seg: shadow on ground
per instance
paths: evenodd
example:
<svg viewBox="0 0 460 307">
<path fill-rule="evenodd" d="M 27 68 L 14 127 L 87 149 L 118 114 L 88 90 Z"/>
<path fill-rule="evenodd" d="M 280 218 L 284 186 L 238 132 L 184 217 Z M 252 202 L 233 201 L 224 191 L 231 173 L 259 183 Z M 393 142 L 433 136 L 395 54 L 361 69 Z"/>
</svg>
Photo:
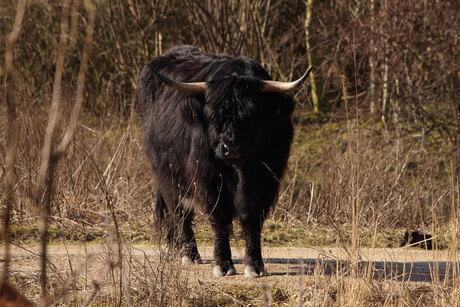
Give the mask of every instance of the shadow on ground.
<svg viewBox="0 0 460 307">
<path fill-rule="evenodd" d="M 416 262 L 405 262 L 367 261 L 361 261 L 354 263 L 344 260 L 324 260 L 309 258 L 298 259 L 286 258 L 264 258 L 264 264 L 286 264 L 286 270 L 279 272 L 268 272 L 268 276 L 296 276 L 302 273 L 308 275 L 312 275 L 316 272 L 327 275 L 336 275 L 351 276 L 354 272 L 361 276 L 368 276 L 375 279 L 382 280 L 390 280 L 420 282 L 441 282 L 453 278 L 455 272 L 460 272 L 460 263 L 443 261 L 435 262 L 424 261 Z M 243 259 L 233 259 L 235 264 L 243 264 Z M 212 263 L 214 260 L 204 260 L 204 263 Z M 456 264 L 456 270 L 454 270 Z"/>
</svg>

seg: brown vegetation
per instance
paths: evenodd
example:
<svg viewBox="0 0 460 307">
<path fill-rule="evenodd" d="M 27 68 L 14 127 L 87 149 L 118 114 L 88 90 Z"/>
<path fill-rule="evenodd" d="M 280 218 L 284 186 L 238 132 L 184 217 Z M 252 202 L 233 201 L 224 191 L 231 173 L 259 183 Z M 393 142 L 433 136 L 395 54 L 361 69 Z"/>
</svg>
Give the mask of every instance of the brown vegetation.
<svg viewBox="0 0 460 307">
<path fill-rule="evenodd" d="M 186 296 L 199 288 L 203 296 L 183 301 L 182 305 L 208 302 L 204 298 L 223 291 L 238 301 L 236 293 L 207 285 L 192 286 L 183 280 L 178 268 L 166 261 L 156 268 L 146 260 L 143 271 L 121 256 L 134 240 L 156 240 L 160 238 L 153 226 L 153 184 L 149 167 L 143 153 L 139 127 L 134 112 L 134 90 L 138 73 L 148 59 L 177 44 L 192 44 L 207 52 L 222 52 L 256 58 L 278 80 L 294 80 L 312 61 L 315 81 L 294 94 L 298 102 L 295 116 L 296 136 L 289 169 L 271 222 L 301 231 L 305 228 L 329 227 L 338 233 L 341 245 L 354 247 L 351 255 L 356 255 L 360 245 L 375 246 L 377 234 L 389 230 L 419 229 L 433 235 L 433 250 L 441 240 L 455 261 L 459 240 L 460 111 L 459 6 L 456 1 L 295 1 L 271 0 L 214 2 L 205 0 L 98 1 L 93 40 L 89 36 L 92 25 L 91 1 L 27 1 L 21 32 L 14 27 L 18 1 L 6 0 L 0 8 L 0 36 L 8 39 L 0 45 L 0 55 L 7 60 L 0 68 L 1 94 L 7 104 L 0 104 L 0 197 L 4 222 L 3 241 L 36 228 L 42 215 L 42 231 L 59 229 L 58 238 L 96 238 L 108 242 L 107 260 L 94 284 L 112 283 L 119 293 L 109 302 L 131 304 L 144 298 L 153 305 L 166 303 L 179 292 Z M 351 305 L 355 303 L 388 305 L 434 303 L 444 305 L 458 304 L 458 279 L 421 288 L 370 280 L 365 276 L 356 276 L 357 283 L 338 277 L 316 276 L 313 280 L 302 281 L 306 288 L 289 297 L 291 302 L 319 305 Z M 127 268 L 142 287 L 134 291 L 122 280 Z M 277 301 L 275 291 L 269 294 L 263 288 L 256 293 L 266 298 L 262 302 Z M 364 243 L 359 234 L 362 228 L 375 234 L 370 241 Z M 49 293 L 50 282 L 42 277 L 42 299 Z M 52 293 L 50 300 L 64 299 L 70 290 Z M 94 296 L 88 295 L 86 303 L 91 303 L 99 287 L 95 285 Z M 322 289 L 325 294 L 323 302 L 315 293 Z M 8 275 L 8 261 L 6 257 L 4 275 Z M 112 281 L 104 281 L 110 271 Z"/>
</svg>

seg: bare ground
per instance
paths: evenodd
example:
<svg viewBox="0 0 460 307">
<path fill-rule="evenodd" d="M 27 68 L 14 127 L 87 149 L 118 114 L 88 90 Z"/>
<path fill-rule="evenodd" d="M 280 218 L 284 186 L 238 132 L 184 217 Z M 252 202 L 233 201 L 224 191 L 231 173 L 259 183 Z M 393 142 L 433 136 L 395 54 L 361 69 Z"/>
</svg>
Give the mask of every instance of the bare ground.
<svg viewBox="0 0 460 307">
<path fill-rule="evenodd" d="M 291 247 L 263 248 L 263 255 L 268 276 L 256 279 L 247 279 L 242 276 L 243 266 L 242 262 L 244 250 L 240 248 L 233 248 L 233 258 L 237 272 L 236 276 L 221 277 L 216 278 L 212 276 L 212 247 L 207 246 L 199 248 L 204 264 L 183 266 L 183 271 L 187 274 L 191 281 L 213 281 L 217 283 L 259 284 L 278 285 L 283 284 L 290 287 L 295 287 L 299 282 L 299 276 L 304 274 L 308 276 L 319 273 L 328 275 L 339 274 L 346 276 L 359 272 L 375 279 L 386 279 L 415 282 L 432 282 L 436 280 L 442 281 L 446 278 L 450 278 L 454 272 L 453 268 L 456 264 L 459 272 L 460 254 L 452 255 L 447 251 L 435 251 L 417 250 L 408 248 L 390 249 L 361 249 L 357 256 L 350 255 L 346 250 L 338 248 L 301 248 Z M 108 249 L 103 245 L 96 244 L 80 245 L 73 244 L 69 245 L 60 244 L 48 246 L 48 255 L 50 271 L 64 278 L 72 273 L 89 281 L 100 279 L 103 271 L 103 267 L 107 264 L 109 255 Z M 28 246 L 11 246 L 11 276 L 34 283 L 38 280 L 39 272 L 40 247 L 36 245 Z M 148 260 L 149 266 L 161 263 L 163 254 L 157 246 L 139 245 L 129 245 L 123 249 L 123 257 L 131 263 L 144 263 Z M 117 258 L 115 250 L 112 259 Z M 1 260 L 5 256 L 1 250 Z"/>
</svg>

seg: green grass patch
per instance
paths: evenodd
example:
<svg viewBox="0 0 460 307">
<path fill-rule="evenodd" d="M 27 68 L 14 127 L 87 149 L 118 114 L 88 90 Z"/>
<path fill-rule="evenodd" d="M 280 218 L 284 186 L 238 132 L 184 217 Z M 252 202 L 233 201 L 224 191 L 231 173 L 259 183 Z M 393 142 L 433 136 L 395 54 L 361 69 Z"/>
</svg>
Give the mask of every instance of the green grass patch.
<svg viewBox="0 0 460 307">
<path fill-rule="evenodd" d="M 293 223 L 286 223 L 269 219 L 265 223 L 261 238 L 263 245 L 271 247 L 350 247 L 352 230 L 350 225 L 333 226 L 297 221 Z M 49 243 L 64 243 L 77 244 L 82 242 L 101 243 L 106 239 L 108 232 L 101 228 L 73 229 L 51 225 L 48 229 Z M 360 246 L 364 248 L 399 248 L 401 237 L 405 230 L 401 228 L 395 229 L 374 229 L 359 227 L 359 234 Z M 149 229 L 134 231 L 122 228 L 120 232 L 122 239 L 133 244 L 140 244 L 153 245 L 166 239 L 160 238 Z M 39 231 L 38 227 L 34 225 L 29 226 L 13 225 L 10 229 L 10 236 L 13 243 L 40 243 Z M 208 223 L 197 224 L 194 230 L 198 246 L 214 246 L 214 232 Z M 437 249 L 447 249 L 451 240 L 451 233 L 447 226 L 437 228 L 434 233 L 425 230 L 436 239 Z M 241 227 L 235 221 L 230 241 L 231 246 L 241 248 L 245 246 L 244 236 Z"/>
<path fill-rule="evenodd" d="M 271 247 L 348 247 L 351 243 L 351 226 L 346 225 L 338 227 L 327 225 L 302 222 L 298 221 L 293 224 L 275 221 L 270 219 L 266 221 L 262 234 L 262 244 Z M 370 228 L 360 227 L 359 232 L 360 246 L 364 248 L 395 248 L 399 247 L 401 237 L 405 230 L 401 228 L 392 228 L 375 230 Z M 214 243 L 214 236 L 211 226 L 207 224 L 200 224 L 195 229 L 195 233 L 198 245 L 212 246 Z M 235 247 L 244 247 L 245 243 L 241 227 L 235 222 L 231 239 L 231 245 Z M 448 234 L 447 229 L 438 229 L 435 235 L 437 239 L 439 249 L 444 249 L 448 247 Z"/>
<path fill-rule="evenodd" d="M 76 231 L 70 228 L 55 226 L 48 226 L 48 238 L 49 242 L 56 243 L 64 241 L 69 242 L 90 242 L 99 240 L 105 237 L 105 232 L 101 229 L 96 229 L 92 228 L 85 231 Z M 14 225 L 10 227 L 10 237 L 12 242 L 21 243 L 31 243 L 40 241 L 40 233 L 37 225 L 30 226 L 18 225 Z"/>
</svg>

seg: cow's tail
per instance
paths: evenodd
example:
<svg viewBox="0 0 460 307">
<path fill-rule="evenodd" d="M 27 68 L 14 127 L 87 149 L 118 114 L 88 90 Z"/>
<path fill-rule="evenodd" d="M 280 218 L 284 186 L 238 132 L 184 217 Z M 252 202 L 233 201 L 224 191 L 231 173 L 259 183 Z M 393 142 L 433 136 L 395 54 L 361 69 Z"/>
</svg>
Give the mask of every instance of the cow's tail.
<svg viewBox="0 0 460 307">
<path fill-rule="evenodd" d="M 164 199 L 160 192 L 159 188 L 157 188 L 156 195 L 156 202 L 155 213 L 157 221 L 159 225 L 163 223 L 165 219 L 166 210 L 167 210 L 166 204 Z"/>
</svg>

